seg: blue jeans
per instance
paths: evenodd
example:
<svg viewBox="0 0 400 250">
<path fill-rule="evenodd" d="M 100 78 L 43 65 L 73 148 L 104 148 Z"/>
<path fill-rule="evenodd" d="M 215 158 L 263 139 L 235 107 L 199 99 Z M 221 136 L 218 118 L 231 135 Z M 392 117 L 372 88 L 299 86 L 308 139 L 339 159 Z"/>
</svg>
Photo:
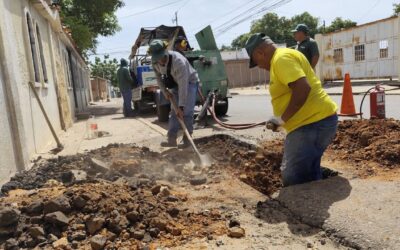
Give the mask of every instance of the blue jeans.
<svg viewBox="0 0 400 250">
<path fill-rule="evenodd" d="M 128 116 L 133 113 L 132 106 L 132 90 L 121 90 L 121 92 L 123 99 L 123 112 L 124 116 Z"/>
<path fill-rule="evenodd" d="M 284 154 L 281 168 L 282 174 L 283 185 L 286 186 L 294 185 L 322 179 L 321 166 L 321 159 L 324 152 L 335 136 L 337 128 L 338 116 L 334 115 L 320 121 L 303 126 L 289 133 L 285 139 L 284 150 Z"/>
<path fill-rule="evenodd" d="M 197 91 L 199 84 L 197 83 L 191 83 L 189 84 L 188 85 L 188 90 L 187 94 L 186 103 L 184 107 L 184 122 L 187 128 L 189 133 L 191 134 L 193 133 L 194 111 L 195 105 L 196 103 Z M 181 126 L 171 104 L 171 113 L 169 121 L 169 124 L 168 137 L 177 137 L 178 132 Z M 179 89 L 175 88 L 171 90 L 171 91 L 177 104 L 179 105 L 179 97 L 178 90 Z"/>
</svg>

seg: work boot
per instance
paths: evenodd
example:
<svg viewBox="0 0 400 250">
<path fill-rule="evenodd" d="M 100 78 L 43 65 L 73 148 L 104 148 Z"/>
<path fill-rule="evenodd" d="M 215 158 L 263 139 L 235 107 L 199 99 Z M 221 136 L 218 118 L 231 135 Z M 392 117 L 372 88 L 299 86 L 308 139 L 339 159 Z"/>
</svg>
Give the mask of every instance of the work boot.
<svg viewBox="0 0 400 250">
<path fill-rule="evenodd" d="M 177 147 L 182 149 L 187 148 L 191 146 L 191 144 L 189 140 L 186 136 L 187 135 L 184 135 L 182 140 L 182 144 L 181 144 Z"/>
<path fill-rule="evenodd" d="M 168 137 L 167 141 L 161 142 L 160 146 L 161 145 L 163 147 L 177 147 L 177 138 L 172 136 L 168 136 Z"/>
</svg>

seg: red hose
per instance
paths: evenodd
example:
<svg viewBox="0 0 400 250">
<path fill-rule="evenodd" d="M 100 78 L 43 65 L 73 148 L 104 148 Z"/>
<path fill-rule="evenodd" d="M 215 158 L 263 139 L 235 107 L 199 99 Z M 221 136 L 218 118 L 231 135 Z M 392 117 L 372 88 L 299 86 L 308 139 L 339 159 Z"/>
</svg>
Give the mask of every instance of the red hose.
<svg viewBox="0 0 400 250">
<path fill-rule="evenodd" d="M 247 129 L 259 126 L 265 126 L 266 124 L 266 122 L 255 123 L 241 124 L 229 124 L 225 123 L 220 120 L 219 120 L 214 111 L 215 101 L 216 99 L 214 94 L 212 101 L 212 105 L 211 107 L 207 107 L 207 109 L 211 114 L 216 123 L 225 128 L 236 130 L 240 130 Z M 198 92 L 200 97 L 203 103 L 204 106 L 205 104 L 205 99 L 200 90 L 200 88 L 199 87 Z"/>
</svg>

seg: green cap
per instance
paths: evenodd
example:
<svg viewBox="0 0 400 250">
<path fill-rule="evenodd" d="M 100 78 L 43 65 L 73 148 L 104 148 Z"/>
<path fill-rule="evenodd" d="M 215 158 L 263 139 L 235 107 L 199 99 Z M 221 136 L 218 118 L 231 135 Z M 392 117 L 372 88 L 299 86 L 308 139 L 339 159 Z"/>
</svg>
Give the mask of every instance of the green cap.
<svg viewBox="0 0 400 250">
<path fill-rule="evenodd" d="M 168 51 L 167 51 L 165 43 L 161 40 L 154 40 L 150 43 L 149 52 L 152 58 L 152 62 L 154 63 L 156 62 L 165 56 L 168 55 Z"/>
<path fill-rule="evenodd" d="M 306 34 L 310 33 L 309 32 L 309 29 L 307 25 L 303 24 L 298 24 L 294 30 L 292 30 L 292 32 L 296 32 L 300 31 L 305 33 Z"/>
<path fill-rule="evenodd" d="M 262 33 L 258 33 L 251 35 L 251 36 L 247 41 L 245 45 L 245 48 L 250 58 L 250 62 L 249 67 L 252 68 L 256 66 L 258 65 L 253 61 L 252 56 L 253 51 L 262 43 L 265 42 L 269 42 L 267 43 L 272 44 L 273 42 L 269 37 Z"/>
</svg>

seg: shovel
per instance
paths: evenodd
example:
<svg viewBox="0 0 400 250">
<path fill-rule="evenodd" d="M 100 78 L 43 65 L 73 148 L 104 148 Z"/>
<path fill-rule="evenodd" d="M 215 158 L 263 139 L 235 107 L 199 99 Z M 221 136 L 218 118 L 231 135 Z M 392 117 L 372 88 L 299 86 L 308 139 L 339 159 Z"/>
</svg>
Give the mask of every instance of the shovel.
<svg viewBox="0 0 400 250">
<path fill-rule="evenodd" d="M 184 122 L 181 118 L 177 116 L 177 118 L 184 132 L 195 152 L 199 158 L 201 167 L 205 167 L 210 166 L 212 162 L 211 157 L 207 154 L 201 154 L 200 152 L 194 143 L 194 142 L 191 136 L 188 131 L 186 126 Z M 172 105 L 173 109 L 176 114 L 178 113 L 178 107 L 174 99 L 175 98 L 170 98 L 170 101 Z"/>
</svg>

